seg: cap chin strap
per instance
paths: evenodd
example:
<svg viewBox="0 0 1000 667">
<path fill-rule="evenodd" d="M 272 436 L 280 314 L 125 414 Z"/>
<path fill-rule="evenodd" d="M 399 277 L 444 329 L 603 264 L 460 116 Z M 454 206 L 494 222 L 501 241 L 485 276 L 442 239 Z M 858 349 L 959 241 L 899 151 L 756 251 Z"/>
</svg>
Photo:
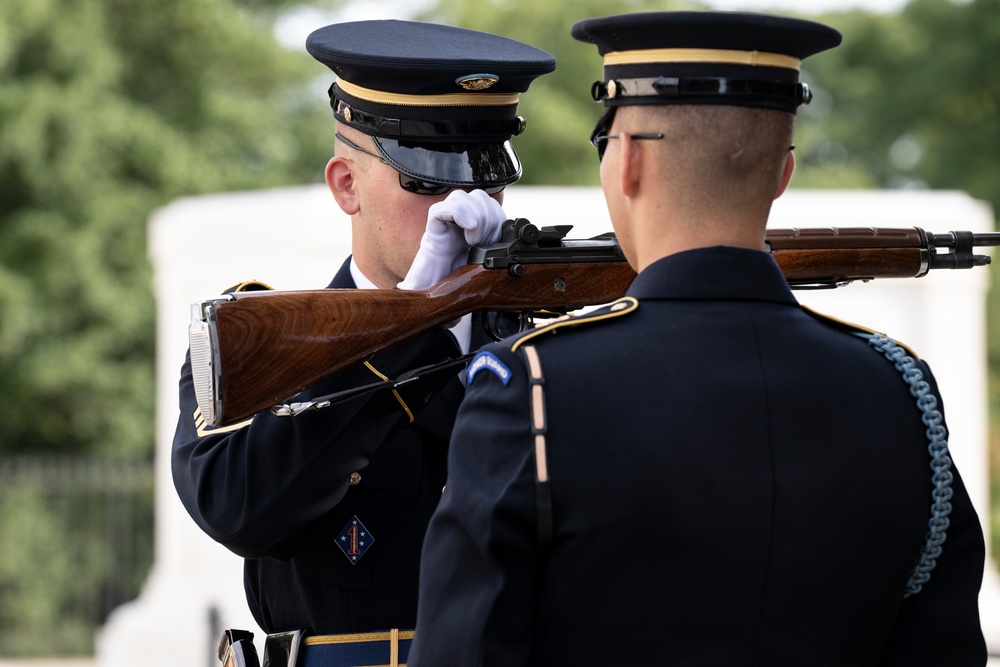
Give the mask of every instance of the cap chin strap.
<svg viewBox="0 0 1000 667">
<path fill-rule="evenodd" d="M 597 102 L 625 98 L 651 97 L 666 101 L 662 98 L 681 98 L 695 96 L 739 97 L 749 99 L 787 104 L 793 108 L 811 102 L 812 92 L 806 83 L 792 83 L 768 80 L 721 77 L 659 77 L 616 79 L 594 82 L 591 92 Z"/>
</svg>

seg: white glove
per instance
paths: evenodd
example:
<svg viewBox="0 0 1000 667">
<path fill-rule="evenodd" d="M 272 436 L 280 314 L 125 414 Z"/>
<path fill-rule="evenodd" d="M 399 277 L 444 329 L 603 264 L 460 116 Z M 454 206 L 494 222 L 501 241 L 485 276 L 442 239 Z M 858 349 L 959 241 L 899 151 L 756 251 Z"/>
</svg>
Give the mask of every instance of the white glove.
<svg viewBox="0 0 1000 667">
<path fill-rule="evenodd" d="M 425 232 L 421 239 L 419 249 L 404 280 L 397 285 L 397 289 L 412 290 L 426 289 L 438 283 L 454 269 L 467 263 L 469 246 L 490 244 L 499 240 L 503 223 L 508 219 L 501 205 L 482 190 L 465 191 L 453 190 L 446 199 L 432 205 L 429 209 Z"/>
</svg>

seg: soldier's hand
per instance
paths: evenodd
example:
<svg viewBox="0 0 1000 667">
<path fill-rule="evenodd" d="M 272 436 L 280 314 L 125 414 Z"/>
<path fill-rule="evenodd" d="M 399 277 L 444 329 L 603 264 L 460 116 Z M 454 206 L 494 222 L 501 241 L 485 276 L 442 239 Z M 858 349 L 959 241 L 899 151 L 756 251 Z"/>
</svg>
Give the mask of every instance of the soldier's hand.
<svg viewBox="0 0 1000 667">
<path fill-rule="evenodd" d="M 502 227 L 507 217 L 501 205 L 482 190 L 465 191 L 453 190 L 447 198 L 432 205 L 429 210 L 426 228 L 416 256 L 404 280 L 396 286 L 400 289 L 426 289 L 440 281 L 453 270 L 467 262 L 469 246 L 494 243 L 500 238 Z"/>
</svg>

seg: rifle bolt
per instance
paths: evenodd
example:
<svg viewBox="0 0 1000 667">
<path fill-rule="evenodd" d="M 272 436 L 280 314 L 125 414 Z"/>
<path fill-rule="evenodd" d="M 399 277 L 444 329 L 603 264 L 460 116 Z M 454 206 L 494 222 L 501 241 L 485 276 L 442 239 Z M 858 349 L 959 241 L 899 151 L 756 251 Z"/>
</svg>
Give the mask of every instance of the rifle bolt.
<svg viewBox="0 0 1000 667">
<path fill-rule="evenodd" d="M 522 277 L 524 274 L 524 266 L 519 263 L 514 263 L 509 266 L 508 269 L 509 274 L 514 277 Z"/>
</svg>

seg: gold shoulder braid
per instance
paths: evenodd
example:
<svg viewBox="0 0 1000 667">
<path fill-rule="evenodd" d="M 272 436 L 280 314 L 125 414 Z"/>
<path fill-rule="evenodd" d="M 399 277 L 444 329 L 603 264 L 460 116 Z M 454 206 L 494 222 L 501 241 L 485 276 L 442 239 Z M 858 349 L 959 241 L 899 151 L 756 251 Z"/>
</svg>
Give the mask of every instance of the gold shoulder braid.
<svg viewBox="0 0 1000 667">
<path fill-rule="evenodd" d="M 523 344 L 537 337 L 552 333 L 566 327 L 573 327 L 613 319 L 633 312 L 638 308 L 639 302 L 633 297 L 625 297 L 614 302 L 582 315 L 566 317 L 553 321 L 529 331 L 515 340 L 511 348 L 514 352 Z"/>
<path fill-rule="evenodd" d="M 801 309 L 812 317 L 846 333 L 871 335 L 876 334 L 887 337 L 884 333 L 853 323 L 849 322 L 818 312 L 800 304 Z M 894 339 L 894 342 L 905 350 L 911 356 L 919 361 L 919 356 L 910 348 L 904 344 Z"/>
<path fill-rule="evenodd" d="M 239 282 L 227 289 L 224 293 L 236 293 L 248 291 L 273 291 L 274 288 L 262 282 L 254 280 Z"/>
</svg>

